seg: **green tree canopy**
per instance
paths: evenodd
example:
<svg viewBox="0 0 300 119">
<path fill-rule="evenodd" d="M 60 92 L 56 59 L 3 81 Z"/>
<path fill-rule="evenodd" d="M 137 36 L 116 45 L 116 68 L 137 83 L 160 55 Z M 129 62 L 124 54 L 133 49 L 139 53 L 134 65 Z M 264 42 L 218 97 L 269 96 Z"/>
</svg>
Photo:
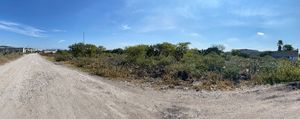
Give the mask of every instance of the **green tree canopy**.
<svg viewBox="0 0 300 119">
<path fill-rule="evenodd" d="M 143 62 L 146 57 L 147 51 L 147 49 L 150 47 L 147 45 L 139 45 L 135 46 L 132 46 L 125 48 L 125 52 L 127 56 L 127 59 L 132 62 L 141 63 Z"/>
<path fill-rule="evenodd" d="M 96 46 L 92 44 L 76 43 L 70 46 L 69 47 L 71 54 L 76 57 L 92 57 L 96 55 L 97 50 L 97 46 Z"/>
<path fill-rule="evenodd" d="M 283 50 L 286 51 L 291 51 L 295 49 L 293 48 L 292 45 L 287 44 L 283 46 Z"/>
<path fill-rule="evenodd" d="M 215 53 L 221 55 L 219 54 L 223 53 L 223 49 L 224 51 L 225 47 L 221 45 L 213 45 L 213 46 L 203 51 L 204 54 L 206 55 L 211 53 Z"/>
<path fill-rule="evenodd" d="M 176 50 L 175 54 L 176 52 L 175 56 L 177 60 L 181 60 L 183 58 L 184 54 L 186 54 L 189 49 L 189 45 L 192 43 L 189 42 L 185 42 L 181 43 L 178 43 L 176 49 Z"/>
<path fill-rule="evenodd" d="M 100 53 L 106 51 L 106 48 L 103 46 L 98 46 L 97 51 L 97 53 Z"/>
</svg>

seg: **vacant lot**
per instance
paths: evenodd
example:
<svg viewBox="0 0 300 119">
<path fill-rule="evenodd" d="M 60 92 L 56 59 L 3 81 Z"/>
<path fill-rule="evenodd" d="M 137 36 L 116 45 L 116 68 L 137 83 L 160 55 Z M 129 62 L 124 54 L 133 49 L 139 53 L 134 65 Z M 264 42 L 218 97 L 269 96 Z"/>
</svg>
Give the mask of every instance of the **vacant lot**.
<svg viewBox="0 0 300 119">
<path fill-rule="evenodd" d="M 281 118 L 299 118 L 300 92 L 298 83 L 286 85 L 271 86 L 264 86 L 236 91 L 223 92 L 219 91 L 215 92 L 201 92 L 177 90 L 155 91 L 151 89 L 145 89 L 134 87 L 129 84 L 111 81 L 98 77 L 91 76 L 85 73 L 77 71 L 58 65 L 56 65 L 44 59 L 40 56 L 36 54 L 31 54 L 23 57 L 13 62 L 0 66 L 0 117 L 6 119 L 16 119 L 20 118 L 25 119 L 94 119 L 126 118 L 129 119 L 150 118 L 148 119 L 159 118 L 173 119 L 180 118 L 235 118 L 262 118 L 266 119 Z"/>
<path fill-rule="evenodd" d="M 271 56 L 271 52 L 259 52 L 247 54 L 239 50 L 234 50 L 230 52 L 224 52 L 224 46 L 218 45 L 202 50 L 189 48 L 189 42 L 174 44 L 165 42 L 163 43 L 148 45 L 139 45 L 131 46 L 121 49 L 106 50 L 104 46 L 98 46 L 91 44 L 77 43 L 70 45 L 68 50 L 60 50 L 56 53 L 43 54 L 44 56 L 48 56 L 52 61 L 60 62 L 74 66 L 84 70 L 92 74 L 113 79 L 117 79 L 126 80 L 130 82 L 138 82 L 146 85 L 164 89 L 169 88 L 192 88 L 198 90 L 231 90 L 245 86 L 262 85 L 271 84 L 271 85 L 290 82 L 300 81 L 300 62 L 288 60 L 287 58 L 282 58 L 278 59 Z M 290 51 L 283 51 L 284 54 Z"/>
</svg>

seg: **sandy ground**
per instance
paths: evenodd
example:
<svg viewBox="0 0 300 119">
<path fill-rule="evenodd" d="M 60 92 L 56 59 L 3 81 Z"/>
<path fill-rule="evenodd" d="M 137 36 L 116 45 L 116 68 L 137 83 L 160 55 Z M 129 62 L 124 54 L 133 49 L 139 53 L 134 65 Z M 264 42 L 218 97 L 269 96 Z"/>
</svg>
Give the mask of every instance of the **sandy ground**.
<svg viewBox="0 0 300 119">
<path fill-rule="evenodd" d="M 255 118 L 270 119 L 278 118 L 293 119 L 300 118 L 300 86 L 296 84 L 273 86 L 262 86 L 249 89 L 225 92 L 201 92 L 177 90 L 157 91 L 150 89 L 144 89 L 118 82 L 110 81 L 59 65 L 57 65 L 44 59 L 40 56 L 36 54 L 30 54 L 0 67 L 0 118 L 3 119 L 157 119 L 155 118 L 176 119 L 196 118 L 203 119 L 209 118 L 230 119 L 251 119 Z"/>
</svg>

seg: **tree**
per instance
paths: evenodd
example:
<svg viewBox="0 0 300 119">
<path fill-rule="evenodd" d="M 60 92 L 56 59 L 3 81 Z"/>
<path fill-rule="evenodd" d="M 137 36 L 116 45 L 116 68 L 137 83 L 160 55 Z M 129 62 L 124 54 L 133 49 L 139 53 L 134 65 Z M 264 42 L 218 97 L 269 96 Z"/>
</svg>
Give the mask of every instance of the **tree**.
<svg viewBox="0 0 300 119">
<path fill-rule="evenodd" d="M 79 57 L 84 55 L 84 50 L 83 50 L 85 46 L 85 44 L 83 43 L 76 43 L 70 46 L 69 47 L 71 54 L 76 57 Z"/>
<path fill-rule="evenodd" d="M 187 52 L 185 51 L 189 50 L 189 45 L 192 43 L 188 42 L 181 42 L 183 43 L 178 43 L 176 49 L 177 50 L 183 52 Z"/>
<path fill-rule="evenodd" d="M 92 44 L 76 43 L 70 46 L 69 47 L 71 54 L 76 57 L 91 57 L 95 56 L 96 52 L 97 52 L 97 48 L 96 46 Z"/>
<path fill-rule="evenodd" d="M 67 61 L 72 59 L 72 55 L 70 54 L 68 50 L 59 50 L 56 52 L 55 59 L 57 61 Z"/>
<path fill-rule="evenodd" d="M 159 53 L 159 55 L 167 57 L 171 55 L 174 55 L 176 49 L 176 45 L 174 45 L 170 43 L 166 42 L 165 42 L 161 44 L 157 44 L 153 46 L 155 50 L 157 50 Z"/>
<path fill-rule="evenodd" d="M 133 46 L 125 48 L 125 52 L 127 56 L 127 60 L 130 60 L 128 61 L 136 63 L 140 64 L 144 63 L 145 59 L 146 59 L 147 51 L 147 49 L 150 47 L 147 45 L 136 45 L 138 46 Z"/>
<path fill-rule="evenodd" d="M 239 50 L 232 50 L 231 54 L 234 56 L 244 57 L 245 58 L 249 58 L 251 56 L 249 54 L 243 53 Z"/>
<path fill-rule="evenodd" d="M 123 54 L 124 52 L 125 51 L 121 48 L 116 48 L 118 49 L 114 49 L 110 52 L 112 53 L 119 54 Z"/>
<path fill-rule="evenodd" d="M 292 45 L 287 44 L 283 46 L 283 50 L 286 51 L 291 51 L 295 49 L 293 48 Z"/>
<path fill-rule="evenodd" d="M 92 44 L 85 44 L 84 51 L 85 55 L 83 56 L 88 57 L 94 57 L 96 55 L 97 51 L 97 46 L 96 46 Z"/>
<path fill-rule="evenodd" d="M 221 45 L 216 46 L 218 45 L 213 45 L 213 46 L 203 51 L 204 54 L 206 55 L 214 52 L 215 53 L 219 55 L 222 53 L 224 52 L 222 50 L 226 49 L 225 48 L 223 45 L 221 48 Z"/>
<path fill-rule="evenodd" d="M 189 49 L 189 45 L 192 43 L 189 42 L 185 42 L 181 43 L 178 43 L 176 49 L 175 56 L 177 60 L 179 60 L 183 58 L 184 54 L 186 54 L 186 53 Z"/>
<path fill-rule="evenodd" d="M 147 55 L 148 57 L 159 56 L 160 54 L 160 52 L 158 48 L 152 45 L 148 47 L 147 51 Z"/>
<path fill-rule="evenodd" d="M 224 45 L 213 45 L 211 46 L 217 48 L 221 51 L 224 51 L 226 49 Z"/>
<path fill-rule="evenodd" d="M 209 71 L 221 71 L 225 63 L 225 59 L 220 56 L 220 55 L 215 52 L 211 52 L 213 53 L 210 53 L 204 57 L 204 63 L 208 70 Z"/>
<path fill-rule="evenodd" d="M 283 41 L 281 40 L 279 40 L 277 44 L 278 46 L 278 51 L 282 51 Z"/>
<path fill-rule="evenodd" d="M 98 46 L 97 48 L 97 52 L 96 50 L 97 54 L 101 54 L 101 53 L 106 51 L 106 48 L 103 46 Z"/>
</svg>

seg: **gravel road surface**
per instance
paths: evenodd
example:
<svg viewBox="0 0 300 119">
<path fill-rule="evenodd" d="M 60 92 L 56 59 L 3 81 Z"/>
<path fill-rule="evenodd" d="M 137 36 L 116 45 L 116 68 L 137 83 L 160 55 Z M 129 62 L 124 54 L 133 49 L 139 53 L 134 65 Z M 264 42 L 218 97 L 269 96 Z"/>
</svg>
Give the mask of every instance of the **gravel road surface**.
<svg viewBox="0 0 300 119">
<path fill-rule="evenodd" d="M 1 66 L 0 67 L 0 118 L 3 119 L 162 119 L 187 119 L 191 118 L 202 119 L 242 119 L 251 119 L 255 118 L 270 119 L 278 118 L 279 119 L 300 119 L 300 84 L 294 83 L 288 85 L 268 86 L 259 86 L 254 88 L 241 90 L 231 91 L 202 92 L 178 90 L 155 91 L 151 89 L 135 87 L 135 86 L 120 82 L 111 81 L 60 65 L 57 65 L 48 61 L 37 54 L 31 54 Z"/>
</svg>

